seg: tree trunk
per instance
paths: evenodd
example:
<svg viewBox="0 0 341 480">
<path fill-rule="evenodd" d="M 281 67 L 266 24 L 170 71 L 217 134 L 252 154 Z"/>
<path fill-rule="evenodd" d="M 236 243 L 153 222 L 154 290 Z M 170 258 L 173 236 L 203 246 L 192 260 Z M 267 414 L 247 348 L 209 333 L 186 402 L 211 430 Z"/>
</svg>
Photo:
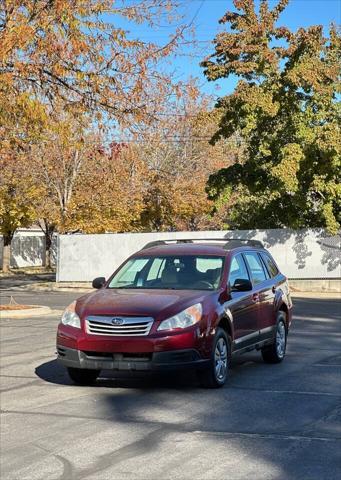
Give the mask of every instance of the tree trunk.
<svg viewBox="0 0 341 480">
<path fill-rule="evenodd" d="M 40 226 L 43 231 L 45 236 L 45 255 L 43 267 L 44 266 L 48 268 L 51 268 L 51 262 L 52 238 L 55 230 L 55 226 L 53 225 L 49 225 L 47 221 L 45 219 L 44 221 L 44 228 L 43 228 L 40 223 Z"/>
<path fill-rule="evenodd" d="M 51 266 L 51 252 L 52 240 L 48 232 L 45 235 L 45 259 L 44 266 L 48 268 L 52 267 Z"/>
<path fill-rule="evenodd" d="M 10 264 L 11 246 L 11 237 L 5 236 L 4 234 L 3 239 L 4 244 L 3 249 L 3 255 L 2 268 L 3 272 L 9 272 L 10 268 Z"/>
<path fill-rule="evenodd" d="M 51 266 L 51 253 L 49 249 L 46 249 L 45 252 L 45 260 L 43 266 L 47 268 L 48 270 Z"/>
</svg>

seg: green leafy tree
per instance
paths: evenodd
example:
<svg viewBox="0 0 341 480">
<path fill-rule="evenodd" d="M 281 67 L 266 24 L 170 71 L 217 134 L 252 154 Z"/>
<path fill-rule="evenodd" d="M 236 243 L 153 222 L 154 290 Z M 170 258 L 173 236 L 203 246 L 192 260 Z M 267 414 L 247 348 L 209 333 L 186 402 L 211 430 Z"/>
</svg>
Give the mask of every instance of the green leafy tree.
<svg viewBox="0 0 341 480">
<path fill-rule="evenodd" d="M 246 148 L 246 160 L 220 170 L 210 177 L 208 188 L 209 196 L 214 199 L 224 198 L 227 203 L 233 201 L 229 213 L 229 225 L 235 228 L 326 227 L 332 232 L 336 232 L 340 226 L 340 110 L 338 95 L 340 91 L 340 34 L 332 25 L 327 39 L 323 34 L 323 26 L 312 26 L 306 29 L 301 28 L 295 33 L 286 28 L 277 26 L 278 18 L 290 0 L 280 0 L 271 11 L 267 0 L 262 0 L 257 11 L 254 0 L 233 0 L 238 12 L 227 12 L 219 22 L 228 26 L 227 31 L 217 35 L 214 41 L 216 51 L 202 62 L 206 77 L 211 81 L 235 75 L 240 79 L 234 93 L 219 100 L 216 106 L 222 113 L 219 128 L 212 139 L 213 143 L 222 138 L 240 134 Z"/>
</svg>

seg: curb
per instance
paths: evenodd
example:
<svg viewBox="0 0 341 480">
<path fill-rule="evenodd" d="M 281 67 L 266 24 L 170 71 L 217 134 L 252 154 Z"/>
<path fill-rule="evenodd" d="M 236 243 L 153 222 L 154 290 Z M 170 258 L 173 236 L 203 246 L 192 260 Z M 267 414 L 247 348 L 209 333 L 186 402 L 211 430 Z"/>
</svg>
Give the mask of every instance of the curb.
<svg viewBox="0 0 341 480">
<path fill-rule="evenodd" d="M 330 292 L 322 291 L 318 292 L 316 291 L 307 292 L 291 291 L 289 295 L 293 298 L 302 298 L 323 299 L 334 299 L 341 300 L 341 293 L 337 292 Z"/>
<path fill-rule="evenodd" d="M 32 305 L 33 308 L 21 310 L 7 310 L 9 311 L 4 310 L 0 311 L 0 319 L 15 318 L 29 317 L 46 315 L 52 313 L 52 311 L 50 307 L 46 306 L 38 306 L 40 305 L 34 306 Z"/>
</svg>

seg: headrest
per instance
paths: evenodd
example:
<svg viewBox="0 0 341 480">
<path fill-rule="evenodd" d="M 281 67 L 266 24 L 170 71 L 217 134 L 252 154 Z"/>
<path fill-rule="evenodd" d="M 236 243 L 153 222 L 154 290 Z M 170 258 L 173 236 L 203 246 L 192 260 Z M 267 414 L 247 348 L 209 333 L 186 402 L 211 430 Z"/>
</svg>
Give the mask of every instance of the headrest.
<svg viewBox="0 0 341 480">
<path fill-rule="evenodd" d="M 174 265 L 169 265 L 171 266 L 167 266 L 162 272 L 161 277 L 161 283 L 169 285 L 170 284 L 175 285 L 177 282 L 177 274 L 176 269 Z"/>
</svg>

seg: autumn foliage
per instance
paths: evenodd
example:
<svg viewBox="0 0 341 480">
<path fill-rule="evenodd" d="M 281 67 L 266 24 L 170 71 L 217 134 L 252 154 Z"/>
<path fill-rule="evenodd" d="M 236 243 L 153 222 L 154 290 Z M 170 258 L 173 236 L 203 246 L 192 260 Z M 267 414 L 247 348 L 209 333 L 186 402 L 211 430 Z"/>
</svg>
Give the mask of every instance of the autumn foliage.
<svg viewBox="0 0 341 480">
<path fill-rule="evenodd" d="M 164 63 L 178 52 L 192 27 L 183 23 L 176 0 L 21 0 L 5 0 L 0 3 L 0 229 L 8 248 L 16 228 L 38 223 L 45 234 L 48 253 L 54 232 L 82 232 L 86 233 L 160 231 L 233 228 L 326 227 L 333 233 L 339 228 L 340 160 L 340 34 L 334 26 L 326 37 L 320 25 L 293 32 L 277 23 L 290 0 L 279 0 L 271 9 L 267 0 L 257 3 L 252 0 L 234 0 L 235 11 L 228 11 L 220 21 L 227 28 L 214 38 L 214 51 L 201 63 L 208 81 L 237 76 L 239 81 L 233 93 L 219 99 L 214 109 L 212 100 L 200 92 L 196 81 L 176 82 Z M 144 41 L 131 34 L 130 24 L 153 28 L 164 22 L 173 27 L 167 43 L 159 44 Z"/>
<path fill-rule="evenodd" d="M 168 83 L 157 67 L 158 61 L 168 55 L 177 48 L 178 42 L 182 37 L 185 27 L 175 29 L 167 44 L 162 46 L 142 41 L 131 36 L 128 31 L 117 26 L 120 18 L 136 23 L 152 25 L 170 17 L 176 4 L 173 0 L 144 0 L 137 2 L 106 0 L 52 0 L 6 0 L 1 3 L 0 12 L 0 47 L 1 87 L 7 89 L 7 94 L 13 94 L 15 105 L 37 97 L 45 105 L 53 104 L 56 99 L 64 101 L 65 107 L 73 111 L 92 112 L 108 115 L 124 123 L 143 117 L 148 113 L 145 108 L 150 99 L 149 94 L 153 89 L 166 90 Z"/>
<path fill-rule="evenodd" d="M 152 215 L 146 214 L 156 176 L 146 158 L 144 145 L 151 132 L 164 127 L 160 119 L 169 110 L 168 99 L 180 97 L 185 86 L 176 83 L 159 67 L 163 60 L 176 52 L 184 39 L 188 28 L 176 10 L 177 0 L 142 0 L 138 2 L 106 0 L 76 0 L 71 3 L 67 0 L 7 0 L 0 3 L 0 151 L 3 171 L 9 169 L 0 181 L 1 207 L 2 214 L 1 229 L 7 238 L 11 238 L 16 228 L 39 222 L 46 235 L 46 245 L 50 246 L 52 233 L 71 231 L 94 232 L 140 230 L 148 227 Z M 164 22 L 175 26 L 166 44 L 156 44 L 141 40 L 119 25 L 141 24 L 152 28 Z M 188 91 L 193 96 L 196 90 L 189 86 Z M 26 184 L 28 189 L 26 197 L 22 189 Z M 182 207 L 181 219 L 187 215 Z M 160 228 L 167 228 L 163 222 Z"/>
</svg>

